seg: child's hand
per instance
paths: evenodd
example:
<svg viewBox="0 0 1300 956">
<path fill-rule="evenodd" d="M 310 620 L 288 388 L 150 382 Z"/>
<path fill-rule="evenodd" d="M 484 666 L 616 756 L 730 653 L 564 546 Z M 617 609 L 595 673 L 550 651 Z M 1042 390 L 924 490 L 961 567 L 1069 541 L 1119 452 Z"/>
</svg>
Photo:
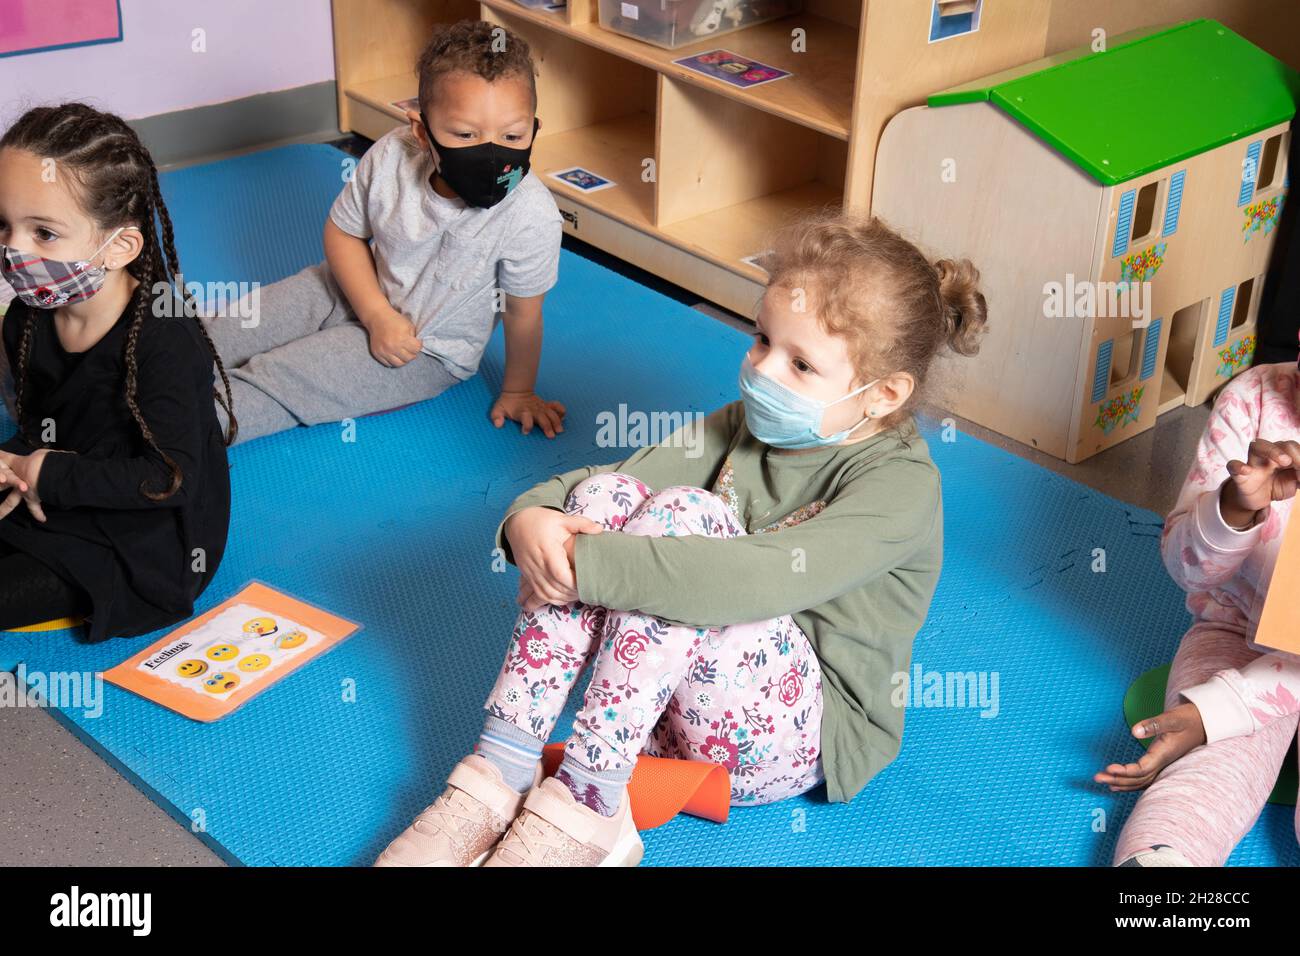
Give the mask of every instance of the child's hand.
<svg viewBox="0 0 1300 956">
<path fill-rule="evenodd" d="M 519 603 L 530 611 L 544 604 L 564 605 L 578 600 L 576 578 L 572 561 L 572 539 L 578 533 L 602 533 L 603 526 L 583 516 L 569 515 L 545 507 L 529 507 L 518 512 L 509 519 L 504 529 L 521 576 Z"/>
<path fill-rule="evenodd" d="M 1232 480 L 1222 486 L 1220 508 L 1225 521 L 1232 526 L 1244 526 L 1253 521 L 1256 513 L 1274 501 L 1292 498 L 1296 494 L 1297 484 L 1296 466 L 1300 459 L 1300 444 L 1295 441 L 1272 442 L 1256 439 L 1250 443 L 1247 462 L 1233 459 L 1226 464 Z"/>
<path fill-rule="evenodd" d="M 370 352 L 375 359 L 386 366 L 393 368 L 404 366 L 422 353 L 422 341 L 416 336 L 414 326 L 410 319 L 395 310 L 391 309 L 368 319 L 364 324 L 368 331 Z"/>
<path fill-rule="evenodd" d="M 20 502 L 25 502 L 29 511 L 37 521 L 45 522 L 46 518 L 36 491 L 41 465 L 48 451 L 43 448 L 27 456 L 18 456 L 7 453 L 0 453 L 0 491 L 3 495 L 0 505 L 0 519 L 4 518 L 17 507 Z"/>
<path fill-rule="evenodd" d="M 546 600 L 540 597 L 526 577 L 520 576 L 517 601 L 521 608 L 530 612 L 534 612 L 546 605 L 560 602 Z"/>
<path fill-rule="evenodd" d="M 1093 777 L 1096 782 L 1108 784 L 1112 791 L 1128 791 L 1146 788 L 1164 768 L 1207 741 L 1201 716 L 1195 704 L 1186 703 L 1134 725 L 1132 732 L 1137 739 L 1156 737 L 1138 762 L 1125 765 L 1113 764 Z"/>
<path fill-rule="evenodd" d="M 541 427 L 547 438 L 554 438 L 557 432 L 563 432 L 562 420 L 567 411 L 559 401 L 544 401 L 532 391 L 517 392 L 503 391 L 491 409 L 490 416 L 495 426 L 501 428 L 507 418 L 521 423 L 523 434 L 529 434 L 535 424 Z"/>
<path fill-rule="evenodd" d="M 525 610 L 534 611 L 549 603 L 557 603 L 552 601 L 548 602 L 539 596 L 527 578 L 521 574 L 519 591 L 518 602 Z M 569 535 L 565 540 L 563 547 L 570 569 L 576 569 L 575 550 L 576 535 Z M 575 581 L 573 592 L 565 592 L 566 603 L 578 600 Z"/>
</svg>

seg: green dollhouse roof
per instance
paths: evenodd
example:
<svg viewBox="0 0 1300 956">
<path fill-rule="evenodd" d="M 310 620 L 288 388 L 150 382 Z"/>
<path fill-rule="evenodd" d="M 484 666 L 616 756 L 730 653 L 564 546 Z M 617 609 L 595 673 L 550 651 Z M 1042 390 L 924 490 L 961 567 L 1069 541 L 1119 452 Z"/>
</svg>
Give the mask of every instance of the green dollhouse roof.
<svg viewBox="0 0 1300 956">
<path fill-rule="evenodd" d="M 1201 19 L 1146 35 L 1099 53 L 1088 52 L 1076 57 L 1047 59 L 1025 74 L 1006 73 L 931 96 L 927 102 L 930 107 L 989 100 L 1105 185 L 1114 185 L 1288 120 L 1295 114 L 1300 96 L 1300 74 L 1216 21 Z"/>
</svg>

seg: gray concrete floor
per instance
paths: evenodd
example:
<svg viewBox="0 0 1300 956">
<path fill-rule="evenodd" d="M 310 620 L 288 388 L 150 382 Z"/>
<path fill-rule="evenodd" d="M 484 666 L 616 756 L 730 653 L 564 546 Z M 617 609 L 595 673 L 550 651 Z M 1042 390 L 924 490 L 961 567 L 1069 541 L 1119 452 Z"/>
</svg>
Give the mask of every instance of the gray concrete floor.
<svg viewBox="0 0 1300 956">
<path fill-rule="evenodd" d="M 221 866 L 222 861 L 185 828 L 173 820 L 45 712 L 34 708 L 0 708 L 0 835 L 0 866 L 47 865 L 118 866 L 138 865 Z M 1077 465 L 1070 465 L 958 419 L 961 430 L 1128 503 L 1165 514 L 1173 504 L 1210 410 L 1207 406 L 1179 409 L 1162 416 L 1155 428 Z M 702 303 L 699 310 L 748 331 L 750 327 L 734 316 Z"/>
</svg>

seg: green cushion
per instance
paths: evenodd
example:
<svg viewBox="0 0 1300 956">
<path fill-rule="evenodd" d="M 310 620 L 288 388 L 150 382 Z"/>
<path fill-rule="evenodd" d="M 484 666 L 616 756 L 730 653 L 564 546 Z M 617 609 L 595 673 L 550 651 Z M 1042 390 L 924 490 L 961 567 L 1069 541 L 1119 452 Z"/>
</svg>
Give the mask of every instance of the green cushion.
<svg viewBox="0 0 1300 956">
<path fill-rule="evenodd" d="M 1138 677 L 1125 694 L 1123 707 L 1126 723 L 1130 727 L 1140 721 L 1165 711 L 1164 703 L 1170 664 L 1165 664 L 1148 671 Z M 1281 769 L 1277 783 L 1267 801 L 1274 804 L 1295 806 L 1298 783 L 1296 749 L 1291 747 Z M 1137 740 L 1144 747 L 1149 746 L 1150 740 Z"/>
</svg>

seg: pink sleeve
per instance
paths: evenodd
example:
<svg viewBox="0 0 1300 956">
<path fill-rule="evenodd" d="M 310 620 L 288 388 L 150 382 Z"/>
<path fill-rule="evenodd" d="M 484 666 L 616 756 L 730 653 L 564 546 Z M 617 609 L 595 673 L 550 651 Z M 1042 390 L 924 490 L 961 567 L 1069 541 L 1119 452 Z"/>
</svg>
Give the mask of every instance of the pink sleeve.
<svg viewBox="0 0 1300 956">
<path fill-rule="evenodd" d="M 1204 683 L 1183 691 L 1181 695 L 1197 706 L 1205 728 L 1208 744 L 1226 738 L 1254 733 L 1274 720 L 1300 712 L 1300 658 L 1284 653 L 1277 652 L 1262 655 L 1240 669 L 1228 669 L 1219 672 Z"/>
<path fill-rule="evenodd" d="M 1252 369 L 1228 384 L 1219 396 L 1197 448 L 1196 459 L 1188 473 L 1173 511 L 1167 516 L 1161 542 L 1162 557 L 1172 579 L 1186 592 L 1208 591 L 1231 580 L 1261 536 L 1262 521 L 1242 532 L 1225 523 L 1219 509 L 1220 486 L 1228 479 L 1227 462 L 1232 459 L 1245 460 L 1250 442 L 1259 435 L 1262 379 Z"/>
</svg>

